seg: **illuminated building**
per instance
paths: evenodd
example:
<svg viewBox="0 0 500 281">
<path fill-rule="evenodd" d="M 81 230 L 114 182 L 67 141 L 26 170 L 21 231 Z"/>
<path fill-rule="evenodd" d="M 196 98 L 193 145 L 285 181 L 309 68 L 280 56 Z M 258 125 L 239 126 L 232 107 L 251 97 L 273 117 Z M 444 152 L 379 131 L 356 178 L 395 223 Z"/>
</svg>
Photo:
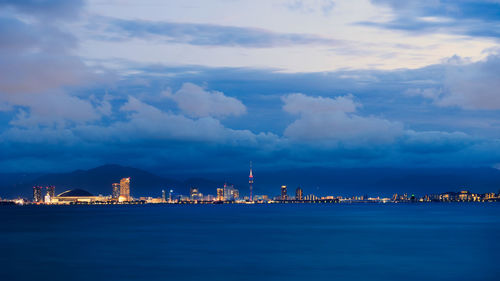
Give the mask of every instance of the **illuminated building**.
<svg viewBox="0 0 500 281">
<path fill-rule="evenodd" d="M 50 198 L 54 198 L 55 196 L 55 186 L 48 186 L 47 189 L 47 193 L 46 193 Z"/>
<path fill-rule="evenodd" d="M 484 199 L 487 200 L 495 199 L 496 197 L 495 193 L 487 193 L 485 194 L 484 195 Z"/>
<path fill-rule="evenodd" d="M 166 195 L 165 190 L 162 190 L 162 198 L 163 202 L 166 202 Z"/>
<path fill-rule="evenodd" d="M 295 199 L 298 200 L 303 200 L 303 189 L 302 191 L 301 187 L 297 187 L 295 194 Z"/>
<path fill-rule="evenodd" d="M 311 194 L 306 196 L 305 195 L 305 200 L 310 200 L 310 201 L 314 200 L 318 200 L 318 197 L 313 194 Z"/>
<path fill-rule="evenodd" d="M 223 201 L 224 199 L 224 189 L 222 188 L 217 188 L 217 201 Z"/>
<path fill-rule="evenodd" d="M 239 191 L 233 187 L 235 186 L 234 185 L 230 185 L 226 183 L 225 183 L 223 188 L 224 192 L 224 199 L 228 201 L 233 201 L 238 199 L 239 197 Z"/>
<path fill-rule="evenodd" d="M 122 178 L 120 181 L 120 191 L 119 202 L 121 197 L 121 201 L 129 201 L 130 199 L 130 177 L 126 177 L 128 178 Z"/>
<path fill-rule="evenodd" d="M 463 191 L 460 191 L 458 195 L 458 199 L 461 201 L 469 201 L 473 198 L 472 197 L 469 191 L 465 190 L 461 190 Z"/>
<path fill-rule="evenodd" d="M 90 193 L 87 191 L 79 189 L 75 189 L 73 190 L 69 190 L 62 193 L 55 197 L 51 200 L 51 203 L 62 204 L 81 203 L 85 203 L 104 202 L 108 200 L 108 198 L 103 196 L 95 196 Z"/>
<path fill-rule="evenodd" d="M 250 160 L 250 164 L 249 181 L 249 193 L 250 191 L 249 200 L 252 201 L 253 201 L 253 185 L 254 179 L 252 169 L 252 163 Z"/>
<path fill-rule="evenodd" d="M 280 199 L 283 200 L 287 200 L 287 187 L 286 185 L 282 185 L 281 188 L 281 195 Z"/>
<path fill-rule="evenodd" d="M 199 200 L 200 196 L 200 194 L 198 188 L 194 187 L 193 187 L 191 188 L 190 189 L 190 198 L 193 200 Z"/>
<path fill-rule="evenodd" d="M 42 187 L 40 186 L 37 186 L 33 187 L 33 202 L 43 202 Z"/>
<path fill-rule="evenodd" d="M 172 188 L 169 192 L 169 197 L 168 201 L 171 202 L 172 202 L 172 196 L 173 192 Z"/>
<path fill-rule="evenodd" d="M 112 186 L 112 198 L 117 199 L 120 195 L 120 183 L 113 183 Z"/>
</svg>

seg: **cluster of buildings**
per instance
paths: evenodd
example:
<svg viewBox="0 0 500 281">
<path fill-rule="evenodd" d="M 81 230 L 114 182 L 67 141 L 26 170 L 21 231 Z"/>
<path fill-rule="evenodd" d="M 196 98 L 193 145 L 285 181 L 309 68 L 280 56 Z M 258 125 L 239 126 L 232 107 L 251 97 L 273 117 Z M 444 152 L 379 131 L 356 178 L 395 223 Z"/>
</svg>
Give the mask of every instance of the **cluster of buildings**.
<svg viewBox="0 0 500 281">
<path fill-rule="evenodd" d="M 265 195 L 253 195 L 253 188 L 254 178 L 252 168 L 250 163 L 249 184 L 249 196 L 241 197 L 239 190 L 235 188 L 233 184 L 225 183 L 222 188 L 217 188 L 215 195 L 203 195 L 197 187 L 191 187 L 189 195 L 174 194 L 171 188 L 168 193 L 163 189 L 159 198 L 149 197 L 143 197 L 135 198 L 131 196 L 131 177 L 126 177 L 111 185 L 111 195 L 107 196 L 100 195 L 96 196 L 82 189 L 75 189 L 66 191 L 55 196 L 55 186 L 33 186 L 33 200 L 25 203 L 22 199 L 6 201 L 0 201 L 0 203 L 30 204 L 136 204 L 159 203 L 188 204 L 224 204 L 241 203 L 246 204 L 265 203 L 385 203 L 438 202 L 485 202 L 500 201 L 500 193 L 491 193 L 479 194 L 464 190 L 457 192 L 449 192 L 438 194 L 425 195 L 421 197 L 405 194 L 395 194 L 390 198 L 362 196 L 345 197 L 339 196 L 317 196 L 313 194 L 305 195 L 302 188 L 298 187 L 290 192 L 285 184 L 281 186 L 279 195 L 272 197 Z"/>
<path fill-rule="evenodd" d="M 102 195 L 94 196 L 90 192 L 80 189 L 67 190 L 55 196 L 55 186 L 46 186 L 48 187 L 37 186 L 33 187 L 33 200 L 29 203 L 38 204 L 92 204 L 123 203 L 137 201 L 130 196 L 130 177 L 122 178 L 119 183 L 112 183 L 112 196 L 104 196 Z M 24 201 L 16 201 L 16 203 L 24 204 Z"/>
</svg>

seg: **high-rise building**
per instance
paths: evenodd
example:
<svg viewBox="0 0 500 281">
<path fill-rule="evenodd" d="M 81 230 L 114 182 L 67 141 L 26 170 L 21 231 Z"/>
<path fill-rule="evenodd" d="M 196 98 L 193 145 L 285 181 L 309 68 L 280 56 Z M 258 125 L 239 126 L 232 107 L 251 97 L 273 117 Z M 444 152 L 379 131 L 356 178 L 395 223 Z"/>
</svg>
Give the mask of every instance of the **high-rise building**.
<svg viewBox="0 0 500 281">
<path fill-rule="evenodd" d="M 282 185 L 281 188 L 281 200 L 287 200 L 287 187 L 286 185 Z"/>
<path fill-rule="evenodd" d="M 166 194 L 165 190 L 162 190 L 162 201 L 165 202 L 166 202 Z"/>
<path fill-rule="evenodd" d="M 224 199 L 224 189 L 222 188 L 217 188 L 217 201 L 223 201 Z"/>
<path fill-rule="evenodd" d="M 55 186 L 47 186 L 46 189 L 46 194 L 44 198 L 44 202 L 49 203 L 50 203 L 55 196 Z"/>
<path fill-rule="evenodd" d="M 295 194 L 295 199 L 298 200 L 303 200 L 303 191 L 300 186 L 298 187 L 297 188 Z"/>
<path fill-rule="evenodd" d="M 50 198 L 54 198 L 55 196 L 55 186 L 50 186 L 46 187 L 47 189 L 47 193 L 46 193 Z"/>
<path fill-rule="evenodd" d="M 171 202 L 172 202 L 173 197 L 172 199 L 173 192 L 172 188 L 169 192 L 169 196 L 168 201 Z"/>
<path fill-rule="evenodd" d="M 238 199 L 239 197 L 239 192 L 238 190 L 234 188 L 234 185 L 225 183 L 223 188 L 224 192 L 224 199 L 228 201 L 232 201 Z"/>
<path fill-rule="evenodd" d="M 43 202 L 42 187 L 40 186 L 34 186 L 33 189 L 33 202 Z"/>
<path fill-rule="evenodd" d="M 126 177 L 128 178 L 122 178 L 120 181 L 120 197 L 122 197 L 122 200 L 129 201 L 130 199 L 130 177 Z"/>
<path fill-rule="evenodd" d="M 113 183 L 112 186 L 112 198 L 117 199 L 119 198 L 120 194 L 120 183 Z"/>
<path fill-rule="evenodd" d="M 200 194 L 198 189 L 199 188 L 194 187 L 190 188 L 190 196 L 192 200 L 199 200 Z"/>
</svg>

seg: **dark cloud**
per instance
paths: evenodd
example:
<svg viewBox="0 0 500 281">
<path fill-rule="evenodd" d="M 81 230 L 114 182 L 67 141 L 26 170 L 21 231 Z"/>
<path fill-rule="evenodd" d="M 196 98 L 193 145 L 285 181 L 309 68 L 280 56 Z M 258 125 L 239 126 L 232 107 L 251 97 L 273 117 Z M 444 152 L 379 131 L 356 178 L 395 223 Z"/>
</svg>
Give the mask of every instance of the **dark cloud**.
<svg viewBox="0 0 500 281">
<path fill-rule="evenodd" d="M 47 21 L 53 21 L 59 19 L 63 19 L 65 20 L 72 19 L 79 14 L 84 4 L 84 0 L 0 0 L 0 7 L 10 8 L 20 13 L 31 15 Z"/>
<path fill-rule="evenodd" d="M 376 4 L 389 6 L 393 9 L 396 15 L 394 19 L 387 22 L 361 22 L 358 24 L 383 28 L 405 31 L 415 33 L 452 33 L 472 36 L 500 38 L 500 3 L 496 1 L 492 1 L 488 0 L 484 1 L 464 0 L 455 1 L 451 0 L 407 1 L 381 0 L 371 0 Z"/>
<path fill-rule="evenodd" d="M 105 18 L 100 18 L 95 24 L 105 26 L 108 33 L 114 34 L 114 37 L 108 37 L 112 40 L 118 40 L 128 38 L 158 39 L 170 42 L 204 46 L 235 46 L 253 48 L 260 48 L 277 47 L 299 45 L 321 45 L 334 46 L 341 43 L 337 40 L 310 34 L 278 33 L 263 29 L 244 27 L 227 26 L 208 24 L 145 21 L 141 20 L 128 20 Z M 95 29 L 92 25 L 90 28 Z"/>
</svg>

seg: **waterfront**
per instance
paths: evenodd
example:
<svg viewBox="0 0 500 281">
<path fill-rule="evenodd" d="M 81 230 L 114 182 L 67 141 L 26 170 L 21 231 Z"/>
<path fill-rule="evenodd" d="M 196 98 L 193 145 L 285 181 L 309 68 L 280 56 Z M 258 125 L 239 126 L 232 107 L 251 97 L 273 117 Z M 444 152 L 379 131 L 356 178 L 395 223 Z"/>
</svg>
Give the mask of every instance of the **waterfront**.
<svg viewBox="0 0 500 281">
<path fill-rule="evenodd" d="M 500 259 L 500 205 L 496 203 L 438 203 L 434 204 L 344 204 L 194 205 L 48 206 L 4 206 L 0 208 L 0 248 L 1 252 L 0 267 L 5 280 L 30 280 L 36 278 L 58 280 L 331 280 L 496 280 L 500 274 L 497 264 Z"/>
</svg>

